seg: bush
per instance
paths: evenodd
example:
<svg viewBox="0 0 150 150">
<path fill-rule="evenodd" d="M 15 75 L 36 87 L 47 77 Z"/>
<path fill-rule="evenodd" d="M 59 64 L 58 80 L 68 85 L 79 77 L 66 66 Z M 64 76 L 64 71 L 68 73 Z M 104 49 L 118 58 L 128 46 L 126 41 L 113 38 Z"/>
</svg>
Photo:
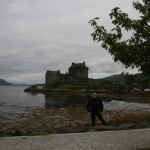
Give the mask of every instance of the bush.
<svg viewBox="0 0 150 150">
<path fill-rule="evenodd" d="M 55 89 L 57 89 L 61 84 L 61 82 L 56 82 L 51 86 Z"/>
</svg>

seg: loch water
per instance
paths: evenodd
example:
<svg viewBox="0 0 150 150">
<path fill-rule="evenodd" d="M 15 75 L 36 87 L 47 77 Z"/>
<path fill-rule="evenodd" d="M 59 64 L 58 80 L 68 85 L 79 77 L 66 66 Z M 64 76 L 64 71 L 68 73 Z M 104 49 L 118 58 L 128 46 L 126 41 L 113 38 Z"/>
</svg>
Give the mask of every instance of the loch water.
<svg viewBox="0 0 150 150">
<path fill-rule="evenodd" d="M 24 90 L 28 86 L 0 86 L 0 117 L 4 117 L 4 116 L 9 118 L 17 116 L 19 114 L 25 114 L 29 112 L 28 110 L 37 109 L 48 109 L 51 107 L 62 107 L 73 106 L 71 107 L 81 106 L 85 107 L 87 102 L 89 99 L 89 97 L 83 94 L 84 95 L 62 95 L 56 94 L 58 95 L 53 95 L 37 94 L 25 93 Z M 134 112 L 139 111 L 137 112 L 141 112 L 150 113 L 150 101 L 149 99 L 145 100 L 143 99 L 123 96 L 117 95 L 108 96 L 103 94 L 98 95 L 100 96 L 103 101 L 104 106 L 105 110 L 124 110 Z"/>
</svg>

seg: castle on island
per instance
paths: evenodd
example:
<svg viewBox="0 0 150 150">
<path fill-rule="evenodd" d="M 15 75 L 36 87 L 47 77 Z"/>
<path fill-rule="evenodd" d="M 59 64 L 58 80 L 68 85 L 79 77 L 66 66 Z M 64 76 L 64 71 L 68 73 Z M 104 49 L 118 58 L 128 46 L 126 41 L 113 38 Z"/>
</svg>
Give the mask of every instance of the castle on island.
<svg viewBox="0 0 150 150">
<path fill-rule="evenodd" d="M 61 74 L 60 70 L 55 71 L 47 70 L 46 74 L 45 75 L 45 85 L 48 86 L 57 82 L 71 84 L 79 84 L 90 85 L 94 85 L 96 80 L 94 79 L 92 79 L 88 78 L 88 73 L 89 69 L 86 65 L 85 62 L 81 63 L 76 63 L 72 62 L 72 65 L 68 68 L 68 72 L 65 73 L 67 74 Z"/>
</svg>

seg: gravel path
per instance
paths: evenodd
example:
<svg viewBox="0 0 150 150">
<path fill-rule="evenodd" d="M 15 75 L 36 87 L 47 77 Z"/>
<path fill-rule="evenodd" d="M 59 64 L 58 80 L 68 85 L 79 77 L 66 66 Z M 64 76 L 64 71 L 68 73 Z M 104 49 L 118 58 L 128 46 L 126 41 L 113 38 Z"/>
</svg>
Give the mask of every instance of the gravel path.
<svg viewBox="0 0 150 150">
<path fill-rule="evenodd" d="M 59 134 L 43 136 L 37 136 L 33 137 L 29 136 L 15 137 L 10 137 L 0 138 L 0 150 L 135 150 L 143 148 L 150 148 L 150 128 L 146 129 L 131 130 L 117 131 L 97 132 L 80 133 L 76 134 Z"/>
</svg>

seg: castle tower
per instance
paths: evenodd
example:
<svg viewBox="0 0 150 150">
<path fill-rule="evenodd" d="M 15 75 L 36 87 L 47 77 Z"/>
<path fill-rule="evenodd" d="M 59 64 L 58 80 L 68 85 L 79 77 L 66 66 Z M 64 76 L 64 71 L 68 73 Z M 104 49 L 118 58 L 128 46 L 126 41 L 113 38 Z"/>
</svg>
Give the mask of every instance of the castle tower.
<svg viewBox="0 0 150 150">
<path fill-rule="evenodd" d="M 84 79 L 88 79 L 88 67 L 86 67 L 85 62 L 81 63 L 75 63 L 73 62 L 71 66 L 70 68 L 69 66 L 69 75 L 70 75 L 76 78 Z"/>
</svg>

